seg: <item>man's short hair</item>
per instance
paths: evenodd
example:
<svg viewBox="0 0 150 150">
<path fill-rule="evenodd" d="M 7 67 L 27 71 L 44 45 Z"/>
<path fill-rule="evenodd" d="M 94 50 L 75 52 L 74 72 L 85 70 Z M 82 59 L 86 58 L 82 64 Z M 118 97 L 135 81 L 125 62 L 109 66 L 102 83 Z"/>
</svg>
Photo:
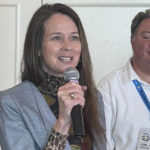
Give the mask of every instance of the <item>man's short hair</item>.
<svg viewBox="0 0 150 150">
<path fill-rule="evenodd" d="M 133 37 L 136 33 L 139 26 L 144 19 L 146 19 L 150 18 L 150 9 L 146 9 L 148 10 L 145 10 L 145 12 L 140 12 L 133 18 L 131 26 L 131 37 Z"/>
</svg>

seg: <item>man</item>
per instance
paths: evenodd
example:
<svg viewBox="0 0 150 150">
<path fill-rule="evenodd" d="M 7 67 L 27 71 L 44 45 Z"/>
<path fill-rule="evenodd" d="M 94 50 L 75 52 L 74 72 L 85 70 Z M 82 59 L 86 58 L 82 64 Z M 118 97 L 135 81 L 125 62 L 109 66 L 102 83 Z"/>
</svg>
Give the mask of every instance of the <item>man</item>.
<svg viewBox="0 0 150 150">
<path fill-rule="evenodd" d="M 107 150 L 145 150 L 150 149 L 150 10 L 146 10 L 145 12 L 139 12 L 135 17 L 132 22 L 131 29 L 131 43 L 133 51 L 133 55 L 128 62 L 124 67 L 107 76 L 99 82 L 98 87 L 103 97 L 104 102 L 105 106 L 106 128 L 107 142 Z"/>
</svg>

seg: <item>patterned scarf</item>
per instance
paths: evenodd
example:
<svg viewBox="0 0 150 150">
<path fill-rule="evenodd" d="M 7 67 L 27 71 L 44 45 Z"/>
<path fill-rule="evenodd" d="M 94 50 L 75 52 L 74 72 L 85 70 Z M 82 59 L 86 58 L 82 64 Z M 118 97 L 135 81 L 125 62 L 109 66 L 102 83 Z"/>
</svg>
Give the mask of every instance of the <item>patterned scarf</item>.
<svg viewBox="0 0 150 150">
<path fill-rule="evenodd" d="M 42 94 L 45 94 L 50 95 L 54 97 L 58 96 L 57 95 L 57 92 L 59 87 L 64 85 L 64 84 L 68 82 L 66 81 L 65 81 L 63 77 L 58 77 L 52 76 L 45 72 L 45 74 L 44 72 L 45 83 L 38 87 Z"/>
</svg>

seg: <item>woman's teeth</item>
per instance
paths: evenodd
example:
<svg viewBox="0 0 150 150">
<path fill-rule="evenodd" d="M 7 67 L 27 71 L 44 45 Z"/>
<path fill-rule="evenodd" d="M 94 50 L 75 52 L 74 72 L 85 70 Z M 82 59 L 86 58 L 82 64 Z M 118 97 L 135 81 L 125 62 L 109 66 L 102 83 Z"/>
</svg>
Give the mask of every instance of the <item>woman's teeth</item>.
<svg viewBox="0 0 150 150">
<path fill-rule="evenodd" d="M 65 62 L 72 60 L 71 59 L 71 57 L 66 57 L 63 56 L 59 57 L 59 59 Z"/>
</svg>

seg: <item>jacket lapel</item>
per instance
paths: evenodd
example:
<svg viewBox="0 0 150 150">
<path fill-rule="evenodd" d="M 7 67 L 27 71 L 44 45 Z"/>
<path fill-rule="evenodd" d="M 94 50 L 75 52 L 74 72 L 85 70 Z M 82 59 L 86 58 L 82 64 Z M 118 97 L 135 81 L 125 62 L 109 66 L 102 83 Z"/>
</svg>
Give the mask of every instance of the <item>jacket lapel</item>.
<svg viewBox="0 0 150 150">
<path fill-rule="evenodd" d="M 40 112 L 44 123 L 48 133 L 50 133 L 51 129 L 55 123 L 56 121 L 56 119 L 53 113 L 50 109 L 47 103 L 42 95 L 37 88 L 33 85 L 32 84 L 33 93 L 35 98 L 36 104 L 37 102 L 37 106 L 39 110 L 39 112 Z"/>
<path fill-rule="evenodd" d="M 45 127 L 47 131 L 47 140 L 49 136 L 49 135 L 51 131 L 51 130 L 56 122 L 56 118 L 53 113 L 50 109 L 47 103 L 42 95 L 36 87 L 31 83 L 32 89 L 36 103 L 39 111 L 42 117 Z M 65 150 L 71 150 L 70 146 L 68 142 L 68 140 L 66 144 Z"/>
</svg>

